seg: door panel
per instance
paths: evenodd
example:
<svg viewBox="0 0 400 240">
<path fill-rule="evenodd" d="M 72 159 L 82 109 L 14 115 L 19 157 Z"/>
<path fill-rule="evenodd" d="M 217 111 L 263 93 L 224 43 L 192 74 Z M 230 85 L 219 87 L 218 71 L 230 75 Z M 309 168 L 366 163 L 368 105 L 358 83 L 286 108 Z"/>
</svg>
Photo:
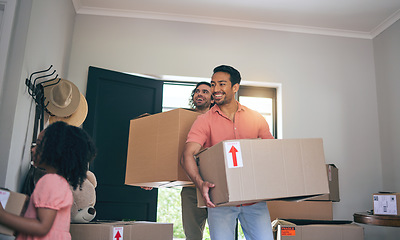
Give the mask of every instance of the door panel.
<svg viewBox="0 0 400 240">
<path fill-rule="evenodd" d="M 137 187 L 124 185 L 129 129 L 130 120 L 144 113 L 156 114 L 162 110 L 162 94 L 163 82 L 158 80 L 126 74 L 94 67 L 89 67 L 87 90 L 88 115 L 83 127 L 94 138 L 98 153 L 90 168 L 96 175 L 98 183 L 96 190 L 97 194 L 96 208 L 97 212 L 96 218 L 100 220 L 120 220 L 124 219 L 156 221 L 157 205 L 157 190 L 147 191 Z"/>
</svg>

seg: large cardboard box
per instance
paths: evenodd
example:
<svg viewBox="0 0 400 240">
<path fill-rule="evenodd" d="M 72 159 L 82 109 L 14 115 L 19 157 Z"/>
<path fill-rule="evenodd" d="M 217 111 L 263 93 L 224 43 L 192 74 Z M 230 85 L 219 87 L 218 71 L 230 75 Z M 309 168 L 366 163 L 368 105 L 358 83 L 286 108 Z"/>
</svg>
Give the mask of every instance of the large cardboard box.
<svg viewBox="0 0 400 240">
<path fill-rule="evenodd" d="M 333 164 L 326 164 L 327 173 L 328 177 L 329 191 L 331 193 L 320 196 L 318 196 L 310 199 L 308 200 L 319 201 L 329 201 L 338 202 L 340 201 L 339 190 L 339 183 L 338 168 Z"/>
<path fill-rule="evenodd" d="M 267 201 L 267 205 L 269 210 L 270 216 L 272 221 L 276 219 L 302 219 L 325 220 L 333 220 L 333 207 L 331 201 L 304 201 L 298 202 L 282 201 L 276 200 L 274 201 Z"/>
<path fill-rule="evenodd" d="M 116 240 L 120 239 L 127 240 L 173 240 L 173 224 L 171 223 L 140 222 L 126 222 L 118 221 L 116 222 L 98 222 L 75 224 L 71 224 L 70 229 L 71 236 L 72 240 Z"/>
<path fill-rule="evenodd" d="M 212 202 L 218 206 L 229 206 L 266 200 L 302 198 L 329 193 L 322 139 L 286 139 L 282 140 L 268 139 L 246 139 L 242 140 L 231 140 L 221 142 L 197 154 L 200 173 L 204 180 L 215 184 L 215 187 L 211 189 L 209 193 Z M 198 198 L 199 206 L 204 206 L 203 198 Z"/>
<path fill-rule="evenodd" d="M 21 215 L 25 209 L 25 206 L 27 202 L 28 196 L 24 194 L 13 192 L 7 189 L 1 188 L 0 189 L 0 202 L 5 210 L 6 211 L 10 213 L 12 213 L 16 215 Z M 14 231 L 2 225 L 0 225 L 0 234 L 9 235 L 11 236 L 14 235 Z"/>
<path fill-rule="evenodd" d="M 381 192 L 383 193 L 377 193 L 373 194 L 373 198 L 374 214 L 379 215 L 400 215 L 400 193 L 387 193 Z"/>
<path fill-rule="evenodd" d="M 355 224 L 312 224 L 310 225 L 304 225 L 300 226 L 298 225 L 294 226 L 290 225 L 278 225 L 277 240 L 334 240 L 364 240 L 364 234 L 363 227 Z"/>
<path fill-rule="evenodd" d="M 187 135 L 192 125 L 199 113 L 185 109 L 175 109 L 170 111 L 147 116 L 140 118 L 131 120 L 130 125 L 125 184 L 137 186 L 160 187 L 183 186 L 192 184 L 186 173 L 180 165 L 181 155 L 186 141 Z"/>
</svg>

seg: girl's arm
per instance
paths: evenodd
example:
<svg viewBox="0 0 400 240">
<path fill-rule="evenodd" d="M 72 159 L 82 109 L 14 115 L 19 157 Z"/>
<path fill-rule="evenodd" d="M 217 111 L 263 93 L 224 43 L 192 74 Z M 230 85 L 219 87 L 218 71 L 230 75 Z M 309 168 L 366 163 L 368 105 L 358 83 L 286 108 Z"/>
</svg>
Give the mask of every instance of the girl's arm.
<svg viewBox="0 0 400 240">
<path fill-rule="evenodd" d="M 28 235 L 37 236 L 43 236 L 47 234 L 50 230 L 52 226 L 57 213 L 57 210 L 46 208 L 37 208 L 37 219 L 21 217 L 10 213 L 6 212 L 0 204 L 0 224 L 4 225 L 21 233 L 24 233 Z"/>
</svg>

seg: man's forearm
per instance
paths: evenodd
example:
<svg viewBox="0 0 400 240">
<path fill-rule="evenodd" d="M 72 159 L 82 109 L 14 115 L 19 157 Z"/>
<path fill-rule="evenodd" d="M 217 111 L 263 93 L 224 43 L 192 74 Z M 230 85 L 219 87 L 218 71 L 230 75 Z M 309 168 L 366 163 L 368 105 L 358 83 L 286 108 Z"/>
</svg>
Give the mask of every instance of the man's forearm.
<svg viewBox="0 0 400 240">
<path fill-rule="evenodd" d="M 196 161 L 193 155 L 191 154 L 183 154 L 183 158 L 181 162 L 181 164 L 185 171 L 189 177 L 198 188 L 202 185 L 203 180 L 200 175 L 199 172 L 198 167 L 196 163 Z"/>
<path fill-rule="evenodd" d="M 195 160 L 193 155 L 184 155 L 183 157 L 183 161 L 181 162 L 183 167 L 195 185 L 200 191 L 207 207 L 215 207 L 215 206 L 210 199 L 209 192 L 210 188 L 216 187 L 215 186 L 215 185 L 206 181 L 204 181 L 199 173 L 198 167 Z"/>
</svg>

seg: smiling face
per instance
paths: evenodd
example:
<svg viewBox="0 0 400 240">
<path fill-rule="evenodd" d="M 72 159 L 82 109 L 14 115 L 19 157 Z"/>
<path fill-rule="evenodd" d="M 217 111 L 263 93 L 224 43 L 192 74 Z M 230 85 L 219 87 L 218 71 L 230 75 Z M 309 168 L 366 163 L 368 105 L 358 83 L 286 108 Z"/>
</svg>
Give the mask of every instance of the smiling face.
<svg viewBox="0 0 400 240">
<path fill-rule="evenodd" d="M 239 84 L 236 84 L 232 86 L 232 84 L 230 80 L 230 74 L 229 74 L 225 72 L 217 72 L 213 74 L 211 81 L 211 92 L 213 96 L 215 104 L 220 105 L 228 104 L 235 100 L 235 94 L 238 90 L 239 88 Z"/>
<path fill-rule="evenodd" d="M 193 96 L 193 103 L 197 110 L 198 109 L 209 109 L 212 100 L 211 93 L 211 88 L 208 86 L 204 84 L 200 84 L 196 89 Z"/>
</svg>

